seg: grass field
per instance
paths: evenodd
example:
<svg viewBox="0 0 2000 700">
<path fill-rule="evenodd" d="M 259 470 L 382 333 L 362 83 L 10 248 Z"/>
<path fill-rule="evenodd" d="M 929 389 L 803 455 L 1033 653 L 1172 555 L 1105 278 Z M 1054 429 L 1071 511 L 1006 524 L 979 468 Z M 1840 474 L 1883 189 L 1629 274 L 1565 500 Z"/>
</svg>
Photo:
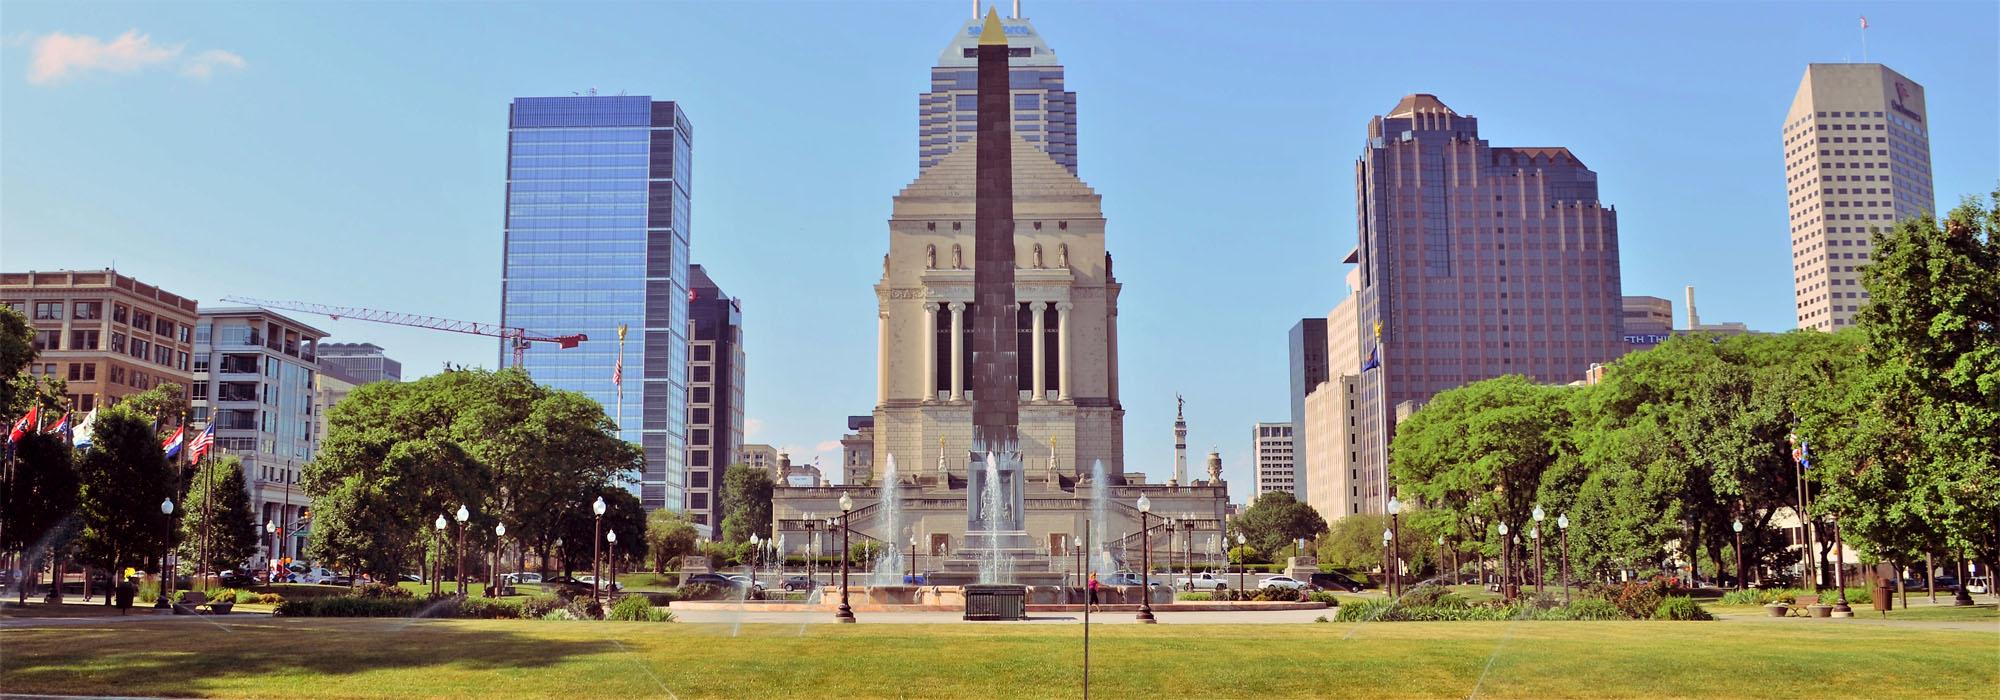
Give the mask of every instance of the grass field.
<svg viewBox="0 0 2000 700">
<path fill-rule="evenodd" d="M 0 686 L 17 693 L 295 697 L 799 697 L 1079 697 L 1082 627 L 1075 625 L 746 625 L 735 635 L 724 625 L 589 622 L 223 619 L 179 619 L 73 623 L 49 628 L 0 630 Z M 2000 684 L 2000 622 L 1990 630 L 1939 629 L 1936 623 L 1845 624 L 1775 621 L 1692 623 L 1618 622 L 1099 626 L 1092 629 L 1092 692 L 1106 697 L 1176 695 L 1200 698 L 1369 697 L 1615 698 L 1840 697 L 1892 698 L 1993 697 Z"/>
</svg>

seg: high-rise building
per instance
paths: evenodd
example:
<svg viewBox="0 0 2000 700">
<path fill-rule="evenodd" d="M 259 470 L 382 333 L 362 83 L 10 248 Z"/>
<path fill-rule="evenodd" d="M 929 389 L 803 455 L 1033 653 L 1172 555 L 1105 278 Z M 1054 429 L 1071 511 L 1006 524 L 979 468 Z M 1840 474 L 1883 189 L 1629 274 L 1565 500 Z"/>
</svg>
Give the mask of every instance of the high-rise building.
<svg viewBox="0 0 2000 700">
<path fill-rule="evenodd" d="M 1622 338 L 1627 352 L 1634 352 L 1649 349 L 1666 341 L 1673 333 L 1673 313 L 1671 301 L 1664 298 L 1649 296 L 1623 296 L 1621 305 Z"/>
<path fill-rule="evenodd" d="M 783 476 L 777 471 L 779 452 L 775 447 L 767 444 L 746 444 L 742 445 L 742 452 L 736 463 L 748 465 L 753 468 L 762 470 L 772 475 L 774 481 L 778 480 Z"/>
<path fill-rule="evenodd" d="M 1305 432 L 1294 432 L 1294 446 L 1310 442 L 1309 450 L 1295 451 L 1294 463 L 1307 476 L 1293 492 L 1328 520 L 1361 512 L 1363 476 L 1359 468 L 1359 441 L 1357 404 L 1358 376 L 1363 359 L 1359 354 L 1360 334 L 1354 290 L 1358 287 L 1359 270 L 1350 267 L 1345 274 L 1348 293 L 1326 317 L 1326 354 L 1330 379 L 1315 386 L 1305 399 Z"/>
<path fill-rule="evenodd" d="M 1076 94 L 1065 90 L 1063 66 L 1030 22 L 1022 17 L 1001 20 L 1008 41 L 1013 132 L 1074 174 L 1077 170 Z M 919 95 L 919 170 L 930 168 L 973 138 L 976 119 L 976 48 L 981 30 L 980 19 L 976 16 L 960 28 L 931 71 L 931 91 Z"/>
<path fill-rule="evenodd" d="M 1397 406 L 1419 406 L 1438 392 L 1497 375 L 1520 374 L 1539 382 L 1568 383 L 1591 366 L 1623 354 L 1616 211 L 1598 201 L 1597 175 L 1566 147 L 1493 147 L 1479 135 L 1477 118 L 1458 114 L 1431 94 L 1413 94 L 1402 99 L 1387 115 L 1372 118 L 1357 169 L 1358 248 L 1347 259 L 1361 266 L 1357 300 L 1362 353 L 1370 358 L 1360 376 L 1361 470 L 1373 472 L 1372 484 L 1387 484 L 1386 454 Z"/>
<path fill-rule="evenodd" d="M 744 378 L 746 357 L 742 342 L 741 301 L 725 294 L 708 276 L 701 265 L 691 265 L 692 298 L 689 302 L 692 331 L 688 376 L 687 483 L 685 509 L 699 530 L 719 527 L 724 516 L 721 494 L 726 467 L 737 462 L 741 453 L 744 428 Z"/>
<path fill-rule="evenodd" d="M 191 385 L 192 330 L 198 317 L 196 302 L 107 269 L 95 271 L 55 271 L 0 274 L 0 301 L 27 318 L 36 359 L 26 370 L 32 374 L 64 379 L 67 400 L 71 411 L 86 412 L 131 394 L 148 390 L 162 383 Z M 168 416 L 163 422 L 179 421 L 179 416 Z"/>
<path fill-rule="evenodd" d="M 1860 268 L 1868 264 L 1872 250 L 1871 231 L 1910 217 L 1935 213 L 1924 87 L 1881 64 L 1809 64 L 1781 128 L 1793 258 L 1797 323 L 1800 328 L 1830 331 L 1847 326 L 1868 297 L 1860 283 Z"/>
<path fill-rule="evenodd" d="M 1308 395 L 1318 386 L 1329 379 L 1327 324 L 1327 318 L 1303 318 L 1292 327 L 1288 335 L 1291 419 L 1295 439 L 1294 454 L 1298 464 L 1305 465 L 1310 448 L 1302 438 L 1306 433 L 1306 419 L 1305 402 Z M 1306 494 L 1310 476 L 1304 469 L 1299 469 L 1294 482 L 1294 493 Z"/>
<path fill-rule="evenodd" d="M 874 477 L 873 449 L 874 437 L 874 417 L 870 415 L 848 416 L 847 428 L 850 432 L 843 434 L 841 441 L 842 453 L 843 485 L 872 484 Z M 899 470 L 913 470 L 922 468 L 922 463 L 913 463 L 906 466 L 899 466 Z M 902 471 L 905 475 L 911 471 Z"/>
<path fill-rule="evenodd" d="M 1253 455 L 1256 478 L 1253 499 L 1271 491 L 1282 491 L 1296 495 L 1294 488 L 1295 478 L 1295 463 L 1293 455 L 1293 424 L 1289 422 L 1258 422 L 1253 425 Z"/>
<path fill-rule="evenodd" d="M 274 544 L 268 535 L 260 537 L 260 560 L 299 556 L 308 536 L 298 528 L 312 501 L 299 482 L 303 467 L 316 456 L 319 423 L 315 415 L 318 344 L 326 332 L 270 310 L 256 307 L 203 307 L 194 330 L 194 382 L 190 395 L 190 419 L 194 424 L 213 424 L 216 453 L 239 457 L 260 531 L 267 522 L 287 533 Z"/>
<path fill-rule="evenodd" d="M 641 96 L 517 97 L 510 108 L 506 224 L 503 255 L 502 324 L 550 333 L 585 334 L 590 340 L 570 349 L 533 348 L 526 353 L 525 368 L 540 384 L 583 393 L 602 403 L 618 422 L 622 439 L 642 446 L 646 461 L 639 483 L 629 485 L 646 508 L 681 508 L 685 498 L 689 269 L 689 196 L 691 126 L 678 104 Z M 512 348 L 503 343 L 499 355 L 509 365 Z"/>
<path fill-rule="evenodd" d="M 330 409 L 358 387 L 382 381 L 401 382 L 401 363 L 387 357 L 384 349 L 371 343 L 319 343 L 318 348 L 318 372 L 315 377 L 315 399 L 314 412 L 318 435 L 322 440 L 328 433 L 328 421 Z"/>
</svg>

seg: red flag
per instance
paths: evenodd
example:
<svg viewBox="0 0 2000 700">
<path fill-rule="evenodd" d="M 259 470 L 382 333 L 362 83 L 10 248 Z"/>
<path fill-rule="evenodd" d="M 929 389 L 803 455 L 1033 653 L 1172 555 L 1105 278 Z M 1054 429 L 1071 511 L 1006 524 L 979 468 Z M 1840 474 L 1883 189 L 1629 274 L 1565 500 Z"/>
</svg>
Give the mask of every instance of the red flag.
<svg viewBox="0 0 2000 700">
<path fill-rule="evenodd" d="M 1864 30 L 1870 27 L 1866 18 L 1863 14 L 1860 18 L 1860 28 Z"/>
<path fill-rule="evenodd" d="M 8 443 L 12 444 L 18 441 L 29 431 L 39 431 L 37 416 L 38 407 L 31 407 L 30 411 L 17 421 L 12 427 L 8 436 Z"/>
<path fill-rule="evenodd" d="M 622 356 L 616 360 L 612 377 L 614 385 L 622 386 Z"/>
</svg>

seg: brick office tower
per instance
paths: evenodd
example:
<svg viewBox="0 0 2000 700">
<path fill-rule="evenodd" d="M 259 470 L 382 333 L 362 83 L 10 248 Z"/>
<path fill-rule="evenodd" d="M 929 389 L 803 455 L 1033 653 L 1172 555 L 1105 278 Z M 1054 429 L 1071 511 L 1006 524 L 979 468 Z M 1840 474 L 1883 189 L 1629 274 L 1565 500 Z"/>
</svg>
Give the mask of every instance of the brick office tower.
<svg viewBox="0 0 2000 700">
<path fill-rule="evenodd" d="M 1363 496 L 1371 512 L 1380 512 L 1386 481 L 1384 456 L 1395 426 L 1383 418 L 1407 413 L 1441 391 L 1500 375 L 1519 374 L 1541 383 L 1566 383 L 1582 375 L 1591 365 L 1622 355 L 1621 288 L 1615 211 L 1598 201 L 1597 176 L 1565 147 L 1493 147 L 1479 137 L 1477 119 L 1457 114 L 1431 94 L 1405 96 L 1388 115 L 1371 119 L 1366 146 L 1356 165 L 1358 246 L 1347 261 L 1359 264 L 1357 327 L 1328 331 L 1358 334 L 1362 357 L 1373 355 L 1381 366 L 1361 372 L 1358 402 Z M 1346 373 L 1360 368 L 1332 367 L 1331 372 Z"/>
</svg>

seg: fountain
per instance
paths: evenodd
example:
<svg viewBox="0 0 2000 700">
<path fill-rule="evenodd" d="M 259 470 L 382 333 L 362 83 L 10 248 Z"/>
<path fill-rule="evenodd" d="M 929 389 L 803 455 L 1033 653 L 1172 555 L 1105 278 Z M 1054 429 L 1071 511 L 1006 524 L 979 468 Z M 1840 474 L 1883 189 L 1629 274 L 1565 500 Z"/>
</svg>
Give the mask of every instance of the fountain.
<svg viewBox="0 0 2000 700">
<path fill-rule="evenodd" d="M 978 519 L 985 522 L 986 544 L 981 557 L 978 583 L 1007 583 L 1000 547 L 1001 536 L 999 527 L 1002 520 L 1003 497 L 997 485 L 1002 484 L 996 454 L 987 451 L 985 458 L 985 472 L 986 484 L 979 504 Z"/>
<path fill-rule="evenodd" d="M 1107 506 L 1109 497 L 1110 487 L 1103 462 L 1099 460 L 1093 460 L 1092 471 L 1091 520 L 1093 532 L 1089 533 L 1092 545 L 1096 548 L 1091 555 L 1091 571 L 1104 578 L 1117 569 L 1111 563 L 1107 543 L 1109 520 Z"/>
<path fill-rule="evenodd" d="M 878 586 L 901 585 L 905 583 L 904 560 L 899 479 L 894 455 L 889 453 L 879 489 L 877 510 L 880 526 L 877 537 L 884 545 L 872 567 L 874 572 L 870 579 L 871 583 Z"/>
</svg>

